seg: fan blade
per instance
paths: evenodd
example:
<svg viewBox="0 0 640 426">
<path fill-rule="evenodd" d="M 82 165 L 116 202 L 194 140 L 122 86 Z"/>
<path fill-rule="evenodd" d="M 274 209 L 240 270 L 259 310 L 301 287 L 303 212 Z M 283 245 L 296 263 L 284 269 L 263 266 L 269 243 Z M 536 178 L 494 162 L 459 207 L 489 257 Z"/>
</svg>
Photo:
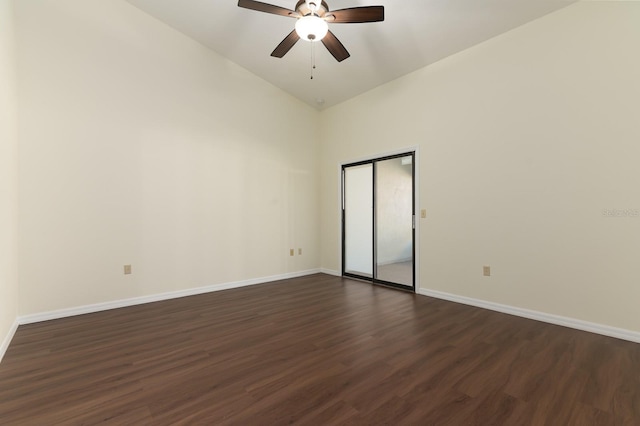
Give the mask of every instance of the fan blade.
<svg viewBox="0 0 640 426">
<path fill-rule="evenodd" d="M 331 31 L 328 31 L 324 38 L 323 37 L 322 42 L 325 46 L 338 62 L 341 62 L 351 56 L 344 46 Z"/>
<path fill-rule="evenodd" d="M 290 17 L 295 16 L 295 12 L 291 10 L 277 6 L 252 0 L 238 0 L 238 6 L 244 8 L 257 11 L 273 14 Z"/>
<path fill-rule="evenodd" d="M 332 11 L 328 13 L 334 16 L 335 20 L 328 20 L 332 23 L 360 23 L 384 21 L 384 6 L 369 6 L 367 7 L 356 7 Z"/>
<path fill-rule="evenodd" d="M 274 50 L 271 54 L 272 57 L 282 58 L 296 43 L 300 38 L 294 29 L 289 35 L 285 37 L 282 41 Z"/>
</svg>

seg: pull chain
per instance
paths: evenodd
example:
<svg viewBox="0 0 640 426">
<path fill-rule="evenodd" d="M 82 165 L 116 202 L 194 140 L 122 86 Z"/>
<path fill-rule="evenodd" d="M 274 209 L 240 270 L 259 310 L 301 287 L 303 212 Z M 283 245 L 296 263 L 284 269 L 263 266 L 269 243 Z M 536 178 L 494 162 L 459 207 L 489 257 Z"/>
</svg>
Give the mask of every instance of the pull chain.
<svg viewBox="0 0 640 426">
<path fill-rule="evenodd" d="M 310 45 L 311 43 L 311 74 L 310 79 L 314 79 L 313 74 L 316 67 L 315 56 L 315 42 L 311 42 Z"/>
<path fill-rule="evenodd" d="M 315 34 L 312 41 L 311 39 L 311 66 L 312 64 L 311 73 L 311 80 L 313 80 L 314 76 L 313 78 L 314 71 L 316 67 L 315 60 Z M 306 0 L 307 5 L 311 11 L 311 15 L 316 16 L 318 15 L 316 13 L 317 7 L 316 3 L 310 0 Z"/>
</svg>

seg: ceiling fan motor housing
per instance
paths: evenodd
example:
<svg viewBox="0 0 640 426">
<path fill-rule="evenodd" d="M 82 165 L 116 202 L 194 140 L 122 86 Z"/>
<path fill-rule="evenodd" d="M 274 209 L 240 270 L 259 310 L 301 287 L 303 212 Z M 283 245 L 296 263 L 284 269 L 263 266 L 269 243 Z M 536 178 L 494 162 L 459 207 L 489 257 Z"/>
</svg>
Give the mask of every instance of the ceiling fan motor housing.
<svg viewBox="0 0 640 426">
<path fill-rule="evenodd" d="M 327 13 L 329 9 L 328 4 L 324 1 L 319 2 L 315 1 L 308 2 L 305 0 L 299 0 L 294 9 L 303 17 L 312 14 L 314 14 L 323 19 Z M 311 4 L 315 6 L 314 10 L 310 8 Z"/>
</svg>

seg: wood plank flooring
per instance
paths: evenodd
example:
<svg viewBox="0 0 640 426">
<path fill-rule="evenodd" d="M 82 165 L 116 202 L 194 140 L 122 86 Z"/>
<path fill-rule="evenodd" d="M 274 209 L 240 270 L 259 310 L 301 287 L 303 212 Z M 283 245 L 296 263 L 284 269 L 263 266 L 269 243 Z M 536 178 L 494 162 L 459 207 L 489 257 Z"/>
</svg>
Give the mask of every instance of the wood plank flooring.
<svg viewBox="0 0 640 426">
<path fill-rule="evenodd" d="M 18 330 L 0 366 L 0 425 L 108 424 L 157 425 L 207 424 L 216 425 L 384 425 L 640 425 L 640 345 L 632 343 L 341 278 L 318 275 L 22 326 Z"/>
</svg>

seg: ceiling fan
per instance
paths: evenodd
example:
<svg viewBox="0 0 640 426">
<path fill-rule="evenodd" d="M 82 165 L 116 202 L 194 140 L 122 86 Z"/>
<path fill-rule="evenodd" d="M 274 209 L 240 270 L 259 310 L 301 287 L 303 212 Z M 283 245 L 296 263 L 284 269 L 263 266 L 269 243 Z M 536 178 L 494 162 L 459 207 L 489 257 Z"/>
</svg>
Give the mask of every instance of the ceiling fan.
<svg viewBox="0 0 640 426">
<path fill-rule="evenodd" d="M 339 63 L 351 56 L 344 46 L 328 28 L 328 23 L 363 23 L 384 21 L 384 6 L 372 6 L 356 7 L 330 11 L 326 2 L 322 0 L 298 0 L 294 10 L 252 0 L 238 0 L 238 6 L 244 8 L 298 19 L 294 30 L 284 38 L 270 55 L 281 59 L 295 44 L 300 38 L 312 42 L 321 41 Z"/>
</svg>

